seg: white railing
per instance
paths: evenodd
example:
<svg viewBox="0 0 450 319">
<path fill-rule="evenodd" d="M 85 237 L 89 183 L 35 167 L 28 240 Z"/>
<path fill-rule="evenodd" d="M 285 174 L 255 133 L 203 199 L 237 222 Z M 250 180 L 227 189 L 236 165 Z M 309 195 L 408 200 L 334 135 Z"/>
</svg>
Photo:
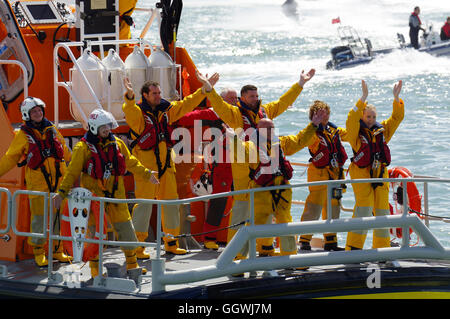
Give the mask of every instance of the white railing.
<svg viewBox="0 0 450 319">
<path fill-rule="evenodd" d="M 17 60 L 0 60 L 0 65 L 7 64 L 11 64 L 16 65 L 21 69 L 23 80 L 23 90 L 24 98 L 28 97 L 28 73 L 24 64 L 21 62 Z"/>
<path fill-rule="evenodd" d="M 139 246 L 156 247 L 156 255 L 152 260 L 152 273 L 141 277 L 152 277 L 152 293 L 165 291 L 167 285 L 195 282 L 237 273 L 295 267 L 376 261 L 407 259 L 450 259 L 450 249 L 442 246 L 440 242 L 420 219 L 405 209 L 402 215 L 394 215 L 373 217 L 332 219 L 329 213 L 326 220 L 297 222 L 284 224 L 254 225 L 254 193 L 261 191 L 267 191 L 288 188 L 298 188 L 319 185 L 327 185 L 328 197 L 328 212 L 331 212 L 331 195 L 333 187 L 341 184 L 377 182 L 402 182 L 404 205 L 408 205 L 407 182 L 424 183 L 424 214 L 428 216 L 428 183 L 450 183 L 450 179 L 424 178 L 390 178 L 380 179 L 336 180 L 267 187 L 223 193 L 186 199 L 172 200 L 118 199 L 99 197 L 85 197 L 84 199 L 100 201 L 100 222 L 103 222 L 104 202 L 119 203 L 157 204 L 156 243 L 139 242 Z M 161 247 L 163 234 L 161 230 L 161 205 L 172 205 L 187 204 L 197 201 L 202 201 L 225 196 L 237 195 L 249 192 L 251 216 L 249 226 L 242 227 L 227 245 L 213 265 L 202 268 L 165 272 L 165 259 L 161 257 Z M 403 236 L 401 246 L 375 249 L 329 252 L 260 258 L 256 258 L 256 238 L 331 232 L 343 232 L 381 228 L 394 228 L 401 227 L 406 235 L 411 227 L 421 239 L 424 245 L 420 247 L 410 247 L 410 236 Z M 51 201 L 48 201 L 49 194 L 44 192 L 16 191 L 12 197 L 12 203 L 9 207 L 8 223 L 12 221 L 12 229 L 17 235 L 44 238 L 48 236 L 49 240 L 61 240 L 100 243 L 99 260 L 99 273 L 102 273 L 103 253 L 103 245 L 122 246 L 136 246 L 136 242 L 123 242 L 98 239 L 78 239 L 52 234 L 52 229 L 46 221 L 43 234 L 20 232 L 16 229 L 15 223 L 18 212 L 15 204 L 17 196 L 27 194 L 44 196 L 44 221 L 53 220 L 53 210 Z M 48 282 L 62 283 L 61 278 L 52 270 L 52 251 L 49 249 Z M 94 286 L 105 288 L 114 287 L 111 282 L 119 279 L 99 276 L 94 281 Z M 235 261 L 234 257 L 247 242 L 250 242 L 249 258 L 245 260 Z M 128 291 L 139 290 L 132 283 Z M 8 189 L 0 189 L 8 194 Z"/>
</svg>

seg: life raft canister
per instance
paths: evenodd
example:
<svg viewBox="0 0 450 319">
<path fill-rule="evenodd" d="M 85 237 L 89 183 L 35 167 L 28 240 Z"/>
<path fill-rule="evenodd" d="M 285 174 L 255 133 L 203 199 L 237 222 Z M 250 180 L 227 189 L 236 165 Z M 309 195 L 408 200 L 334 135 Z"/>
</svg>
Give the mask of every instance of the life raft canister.
<svg viewBox="0 0 450 319">
<path fill-rule="evenodd" d="M 425 217 L 419 213 L 423 212 L 421 204 L 422 197 L 420 194 L 416 184 L 413 182 L 407 182 L 407 189 L 409 212 L 411 214 L 417 214 L 419 218 L 423 219 Z M 389 204 L 390 208 L 390 215 L 402 214 L 404 208 L 403 193 L 403 188 L 401 183 L 393 182 L 395 183 L 391 183 L 394 192 L 393 195 L 393 199 L 395 203 L 395 213 L 394 210 L 393 205 Z M 389 178 L 409 178 L 414 176 L 411 171 L 404 167 L 396 167 L 388 170 L 389 174 Z M 398 238 L 402 238 L 402 228 L 391 228 L 390 233 Z M 402 206 L 403 209 L 397 209 L 397 204 Z M 409 234 L 413 233 L 411 227 L 409 230 Z"/>
<path fill-rule="evenodd" d="M 29 144 L 28 153 L 24 162 L 20 163 L 19 166 L 27 165 L 30 168 L 34 170 L 40 168 L 48 157 L 54 157 L 56 161 L 61 162 L 64 158 L 64 152 L 63 147 L 61 143 L 56 136 L 56 132 L 54 126 L 50 126 L 46 128 L 45 133 L 45 139 L 43 140 L 39 138 L 34 134 L 33 129 L 26 125 L 22 125 L 21 130 L 26 134 Z"/>
<path fill-rule="evenodd" d="M 67 237 L 72 237 L 68 204 L 67 201 L 63 208 L 60 226 L 61 230 L 61 235 Z M 94 214 L 95 224 L 95 234 L 90 238 L 100 239 L 100 205 L 98 201 L 91 201 L 90 208 L 90 214 Z M 82 260 L 85 262 L 95 258 L 99 252 L 99 245 L 94 243 L 84 243 L 83 255 Z M 68 241 L 63 241 L 63 245 L 64 249 L 70 256 L 74 255 L 72 242 Z M 104 214 L 103 227 L 103 237 L 106 238 L 107 228 L 107 223 L 106 214 Z M 85 230 L 87 235 L 87 228 L 86 230 Z"/>
<path fill-rule="evenodd" d="M 325 128 L 324 128 L 316 133 L 319 139 L 319 145 L 318 150 L 313 154 L 310 150 L 311 158 L 310 160 L 316 168 L 323 168 L 329 166 L 336 168 L 344 165 L 348 157 L 344 147 L 343 146 L 336 126 L 329 121 L 327 125 L 331 131 L 329 135 L 324 133 Z"/>
</svg>

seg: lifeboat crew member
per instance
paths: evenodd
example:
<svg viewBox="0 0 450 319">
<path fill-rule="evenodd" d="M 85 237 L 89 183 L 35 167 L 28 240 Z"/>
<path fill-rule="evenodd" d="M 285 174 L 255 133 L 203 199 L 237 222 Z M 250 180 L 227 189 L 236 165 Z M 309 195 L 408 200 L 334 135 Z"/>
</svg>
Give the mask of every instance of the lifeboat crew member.
<svg viewBox="0 0 450 319">
<path fill-rule="evenodd" d="M 145 179 L 135 176 L 135 198 L 157 199 L 162 200 L 179 199 L 176 185 L 175 168 L 173 161 L 174 152 L 172 149 L 173 143 L 171 139 L 172 124 L 186 114 L 194 109 L 205 97 L 203 91 L 211 89 L 218 79 L 218 74 L 215 74 L 208 79 L 198 72 L 196 74 L 203 87 L 180 101 L 169 102 L 161 98 L 161 92 L 160 85 L 155 82 L 146 82 L 141 89 L 142 100 L 136 104 L 134 98 L 134 92 L 129 78 L 124 80 L 126 90 L 125 101 L 122 108 L 125 115 L 126 122 L 130 127 L 132 135 L 135 139 L 132 143 L 132 152 L 146 168 L 157 171 L 160 184 L 156 185 L 150 183 Z M 180 220 L 179 205 L 162 205 L 162 216 L 165 246 L 166 253 L 176 254 L 186 254 L 186 250 L 178 247 L 178 240 L 173 237 L 180 234 Z M 133 209 L 133 221 L 139 241 L 145 241 L 148 235 L 148 228 L 150 221 L 152 205 L 136 204 Z M 142 247 L 138 249 L 138 258 L 146 260 L 149 256 Z"/>
<path fill-rule="evenodd" d="M 316 111 L 323 109 L 327 114 L 320 124 L 315 136 L 309 146 L 309 151 L 311 155 L 308 171 L 307 182 L 330 180 L 344 179 L 343 166 L 347 158 L 346 152 L 342 144 L 342 140 L 345 140 L 346 132 L 346 128 L 337 127 L 329 121 L 330 111 L 330 107 L 324 102 L 317 100 L 310 106 L 309 116 L 311 120 Z M 323 220 L 327 219 L 327 185 L 309 186 L 309 194 L 307 198 L 302 216 L 300 221 L 310 221 L 319 219 L 321 212 Z M 333 220 L 339 218 L 340 214 L 340 200 L 345 185 L 337 187 L 333 190 L 332 209 L 331 215 Z M 334 250 L 344 250 L 338 246 L 336 233 L 324 233 L 325 244 L 323 248 L 327 251 Z M 313 235 L 304 234 L 300 236 L 301 250 L 311 250 L 310 242 Z"/>
<path fill-rule="evenodd" d="M 272 120 L 267 118 L 260 119 L 257 126 L 257 131 L 250 137 L 250 141 L 243 143 L 244 149 L 235 148 L 234 155 L 235 160 L 239 160 L 240 152 L 245 151 L 245 160 L 249 163 L 251 183 L 250 181 L 250 188 L 256 188 L 272 186 L 287 185 L 292 177 L 293 172 L 292 167 L 289 162 L 285 157 L 287 155 L 292 155 L 308 145 L 324 115 L 324 111 L 319 111 L 314 116 L 312 120 L 305 129 L 301 130 L 298 134 L 276 137 L 274 131 L 274 125 Z M 254 220 L 256 225 L 266 224 L 271 215 L 275 216 L 276 223 L 287 223 L 292 222 L 292 217 L 290 212 L 292 199 L 292 191 L 289 187 L 281 190 L 256 192 L 254 196 Z M 295 240 L 295 236 L 280 236 L 280 251 L 281 255 L 288 255 L 297 254 L 297 248 Z M 273 245 L 273 237 L 266 238 L 257 238 L 257 245 L 259 248 L 259 256 L 271 256 L 276 255 Z M 237 137 L 234 137 L 234 144 L 239 146 Z M 256 154 L 256 162 L 254 159 L 252 154 Z M 227 135 L 232 136 L 229 129 Z"/>
<path fill-rule="evenodd" d="M 304 86 L 315 74 L 315 70 L 311 69 L 308 73 L 301 72 L 299 81 L 292 85 L 290 89 L 281 96 L 279 100 L 264 104 L 259 99 L 257 87 L 250 85 L 246 85 L 241 88 L 240 97 L 237 102 L 236 106 L 225 102 L 221 96 L 213 89 L 207 96 L 214 110 L 224 122 L 233 129 L 235 129 L 237 133 L 243 140 L 248 141 L 248 137 L 254 132 L 260 119 L 266 117 L 270 119 L 274 119 L 285 111 L 289 106 L 293 104 L 302 91 Z M 246 177 L 249 171 L 248 163 L 241 163 L 244 165 L 233 165 L 232 169 L 233 177 L 234 190 L 247 189 L 250 181 Z M 269 254 L 273 251 L 273 247 L 265 251 L 265 249 L 258 247 L 260 254 Z M 248 208 L 249 195 L 245 194 L 240 198 L 241 202 L 246 200 Z M 232 223 L 236 222 L 236 218 L 232 217 Z M 235 234 L 231 229 L 231 236 Z M 241 211 L 245 212 L 245 208 Z"/>
<path fill-rule="evenodd" d="M 89 115 L 88 122 L 89 129 L 82 139 L 75 146 L 73 150 L 72 159 L 64 176 L 55 199 L 55 206 L 59 206 L 62 199 L 66 198 L 71 188 L 81 175 L 80 185 L 92 191 L 95 196 L 122 199 L 126 198 L 124 182 L 123 177 L 127 170 L 148 180 L 154 184 L 158 183 L 156 173 L 148 170 L 131 154 L 123 141 L 112 134 L 111 130 L 118 127 L 117 123 L 112 114 L 102 109 L 96 109 Z M 136 236 L 127 204 L 123 203 L 118 204 L 105 202 L 105 211 L 117 236 L 118 241 L 137 242 Z M 122 249 L 126 258 L 126 270 L 137 268 L 136 248 L 125 245 Z M 89 264 L 92 277 L 98 276 L 98 258 L 94 258 Z M 143 267 L 143 273 L 147 272 Z"/>
<path fill-rule="evenodd" d="M 24 123 L 16 134 L 9 148 L 4 156 L 0 159 L 0 176 L 4 175 L 16 165 L 22 166 L 26 165 L 25 170 L 25 181 L 27 190 L 47 192 L 55 192 L 60 182 L 66 167 L 65 162 L 69 161 L 71 156 L 70 151 L 66 145 L 63 137 L 56 128 L 45 116 L 45 104 L 41 99 L 33 97 L 28 97 L 19 105 Z M 43 233 L 44 229 L 44 200 L 43 196 L 29 195 L 31 217 L 30 224 L 31 233 Z M 35 261 L 38 266 L 45 266 L 49 264 L 45 253 L 44 247 L 46 240 L 42 238 L 29 237 L 28 242 L 33 248 Z M 62 262 L 69 262 L 71 258 L 63 253 L 62 247 L 59 243 L 54 246 L 55 252 L 52 257 Z M 58 228 L 53 231 L 59 233 L 59 224 L 55 224 Z M 19 162 L 22 157 L 26 157 L 24 161 L 20 163 Z"/>
<path fill-rule="evenodd" d="M 211 179 L 212 185 L 212 194 L 227 192 L 231 191 L 233 179 L 232 180 L 231 164 L 227 159 L 226 155 L 227 151 L 223 136 L 212 133 L 215 138 L 208 144 L 210 152 L 205 152 L 204 160 L 207 164 Z M 219 248 L 217 241 L 217 231 L 227 208 L 228 196 L 210 199 L 208 205 L 208 209 L 206 214 L 206 218 L 203 229 L 205 233 L 204 248 L 216 250 Z M 177 121 L 177 125 L 184 127 L 193 127 L 196 121 L 201 121 L 203 127 L 220 129 L 221 134 L 223 129 L 222 125 L 223 123 L 212 109 L 201 109 L 190 112 Z"/>
<path fill-rule="evenodd" d="M 389 178 L 387 167 L 390 163 L 391 158 L 388 144 L 404 117 L 404 103 L 399 97 L 402 86 L 402 80 L 394 85 L 393 93 L 394 97 L 392 114 L 390 118 L 380 123 L 376 122 L 376 111 L 375 107 L 366 103 L 366 99 L 368 95 L 368 89 L 366 83 L 362 80 L 362 95 L 353 108 L 349 111 L 346 123 L 347 139 L 351 146 L 354 153 L 349 169 L 351 179 L 382 178 Z M 355 197 L 354 218 L 360 217 L 381 216 L 389 215 L 389 182 L 383 183 L 356 183 L 352 184 Z M 353 231 L 348 233 L 346 245 L 346 250 L 362 249 L 368 232 L 364 231 Z M 390 247 L 390 240 L 389 229 L 374 229 L 373 234 L 373 248 Z"/>
<path fill-rule="evenodd" d="M 131 37 L 131 32 L 130 27 L 134 24 L 133 20 L 131 16 L 136 6 L 137 2 L 137 0 L 120 0 L 119 3 L 119 39 L 130 39 Z"/>
</svg>

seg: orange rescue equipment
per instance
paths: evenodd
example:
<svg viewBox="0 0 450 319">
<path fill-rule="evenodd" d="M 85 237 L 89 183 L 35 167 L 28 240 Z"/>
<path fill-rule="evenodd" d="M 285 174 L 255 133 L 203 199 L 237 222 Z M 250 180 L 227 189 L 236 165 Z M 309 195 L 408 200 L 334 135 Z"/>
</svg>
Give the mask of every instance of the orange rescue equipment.
<svg viewBox="0 0 450 319">
<path fill-rule="evenodd" d="M 409 213 L 416 213 L 423 220 L 423 216 L 420 214 L 422 211 L 421 200 L 422 198 L 416 185 L 414 182 L 407 182 L 407 191 L 408 199 Z M 392 205 L 390 203 L 390 211 L 391 215 L 403 213 L 403 209 L 398 209 L 396 204 L 403 206 L 403 188 L 400 182 L 392 182 L 391 185 L 394 192 L 393 197 L 395 204 L 395 213 Z M 396 167 L 388 170 L 389 174 L 389 178 L 409 178 L 414 176 L 411 171 L 406 168 L 402 167 Z M 394 234 L 394 229 L 391 229 L 391 233 L 399 238 L 402 238 L 402 228 L 396 228 Z M 409 233 L 413 233 L 411 227 Z"/>
<path fill-rule="evenodd" d="M 70 223 L 68 203 L 66 202 L 63 209 L 62 213 L 61 222 L 61 236 L 72 237 Z M 90 212 L 94 216 L 95 220 L 95 235 L 92 237 L 95 239 L 100 239 L 99 233 L 100 217 L 100 206 L 99 202 L 95 201 L 91 201 Z M 99 245 L 94 243 L 85 243 L 83 252 L 83 256 L 82 260 L 85 262 L 95 258 L 98 254 L 99 250 Z M 71 256 L 73 256 L 73 251 L 72 242 L 68 241 L 63 241 L 64 252 L 65 251 Z M 103 233 L 105 237 L 107 230 L 107 222 L 106 215 L 104 215 L 103 228 Z"/>
</svg>

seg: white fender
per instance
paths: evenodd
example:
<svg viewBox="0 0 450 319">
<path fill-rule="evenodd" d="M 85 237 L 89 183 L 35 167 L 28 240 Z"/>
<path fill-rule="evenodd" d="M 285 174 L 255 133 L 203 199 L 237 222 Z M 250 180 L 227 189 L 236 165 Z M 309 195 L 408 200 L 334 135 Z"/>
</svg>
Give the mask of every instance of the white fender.
<svg viewBox="0 0 450 319">
<path fill-rule="evenodd" d="M 90 210 L 90 206 L 91 200 L 83 199 L 81 197 L 92 196 L 92 193 L 88 190 L 84 188 L 79 187 L 71 190 L 68 202 L 70 224 L 71 226 L 71 233 L 73 238 L 79 238 L 84 239 L 88 230 L 88 223 Z M 73 254 L 74 262 L 81 262 L 83 254 L 84 246 L 84 242 L 73 242 Z"/>
</svg>

